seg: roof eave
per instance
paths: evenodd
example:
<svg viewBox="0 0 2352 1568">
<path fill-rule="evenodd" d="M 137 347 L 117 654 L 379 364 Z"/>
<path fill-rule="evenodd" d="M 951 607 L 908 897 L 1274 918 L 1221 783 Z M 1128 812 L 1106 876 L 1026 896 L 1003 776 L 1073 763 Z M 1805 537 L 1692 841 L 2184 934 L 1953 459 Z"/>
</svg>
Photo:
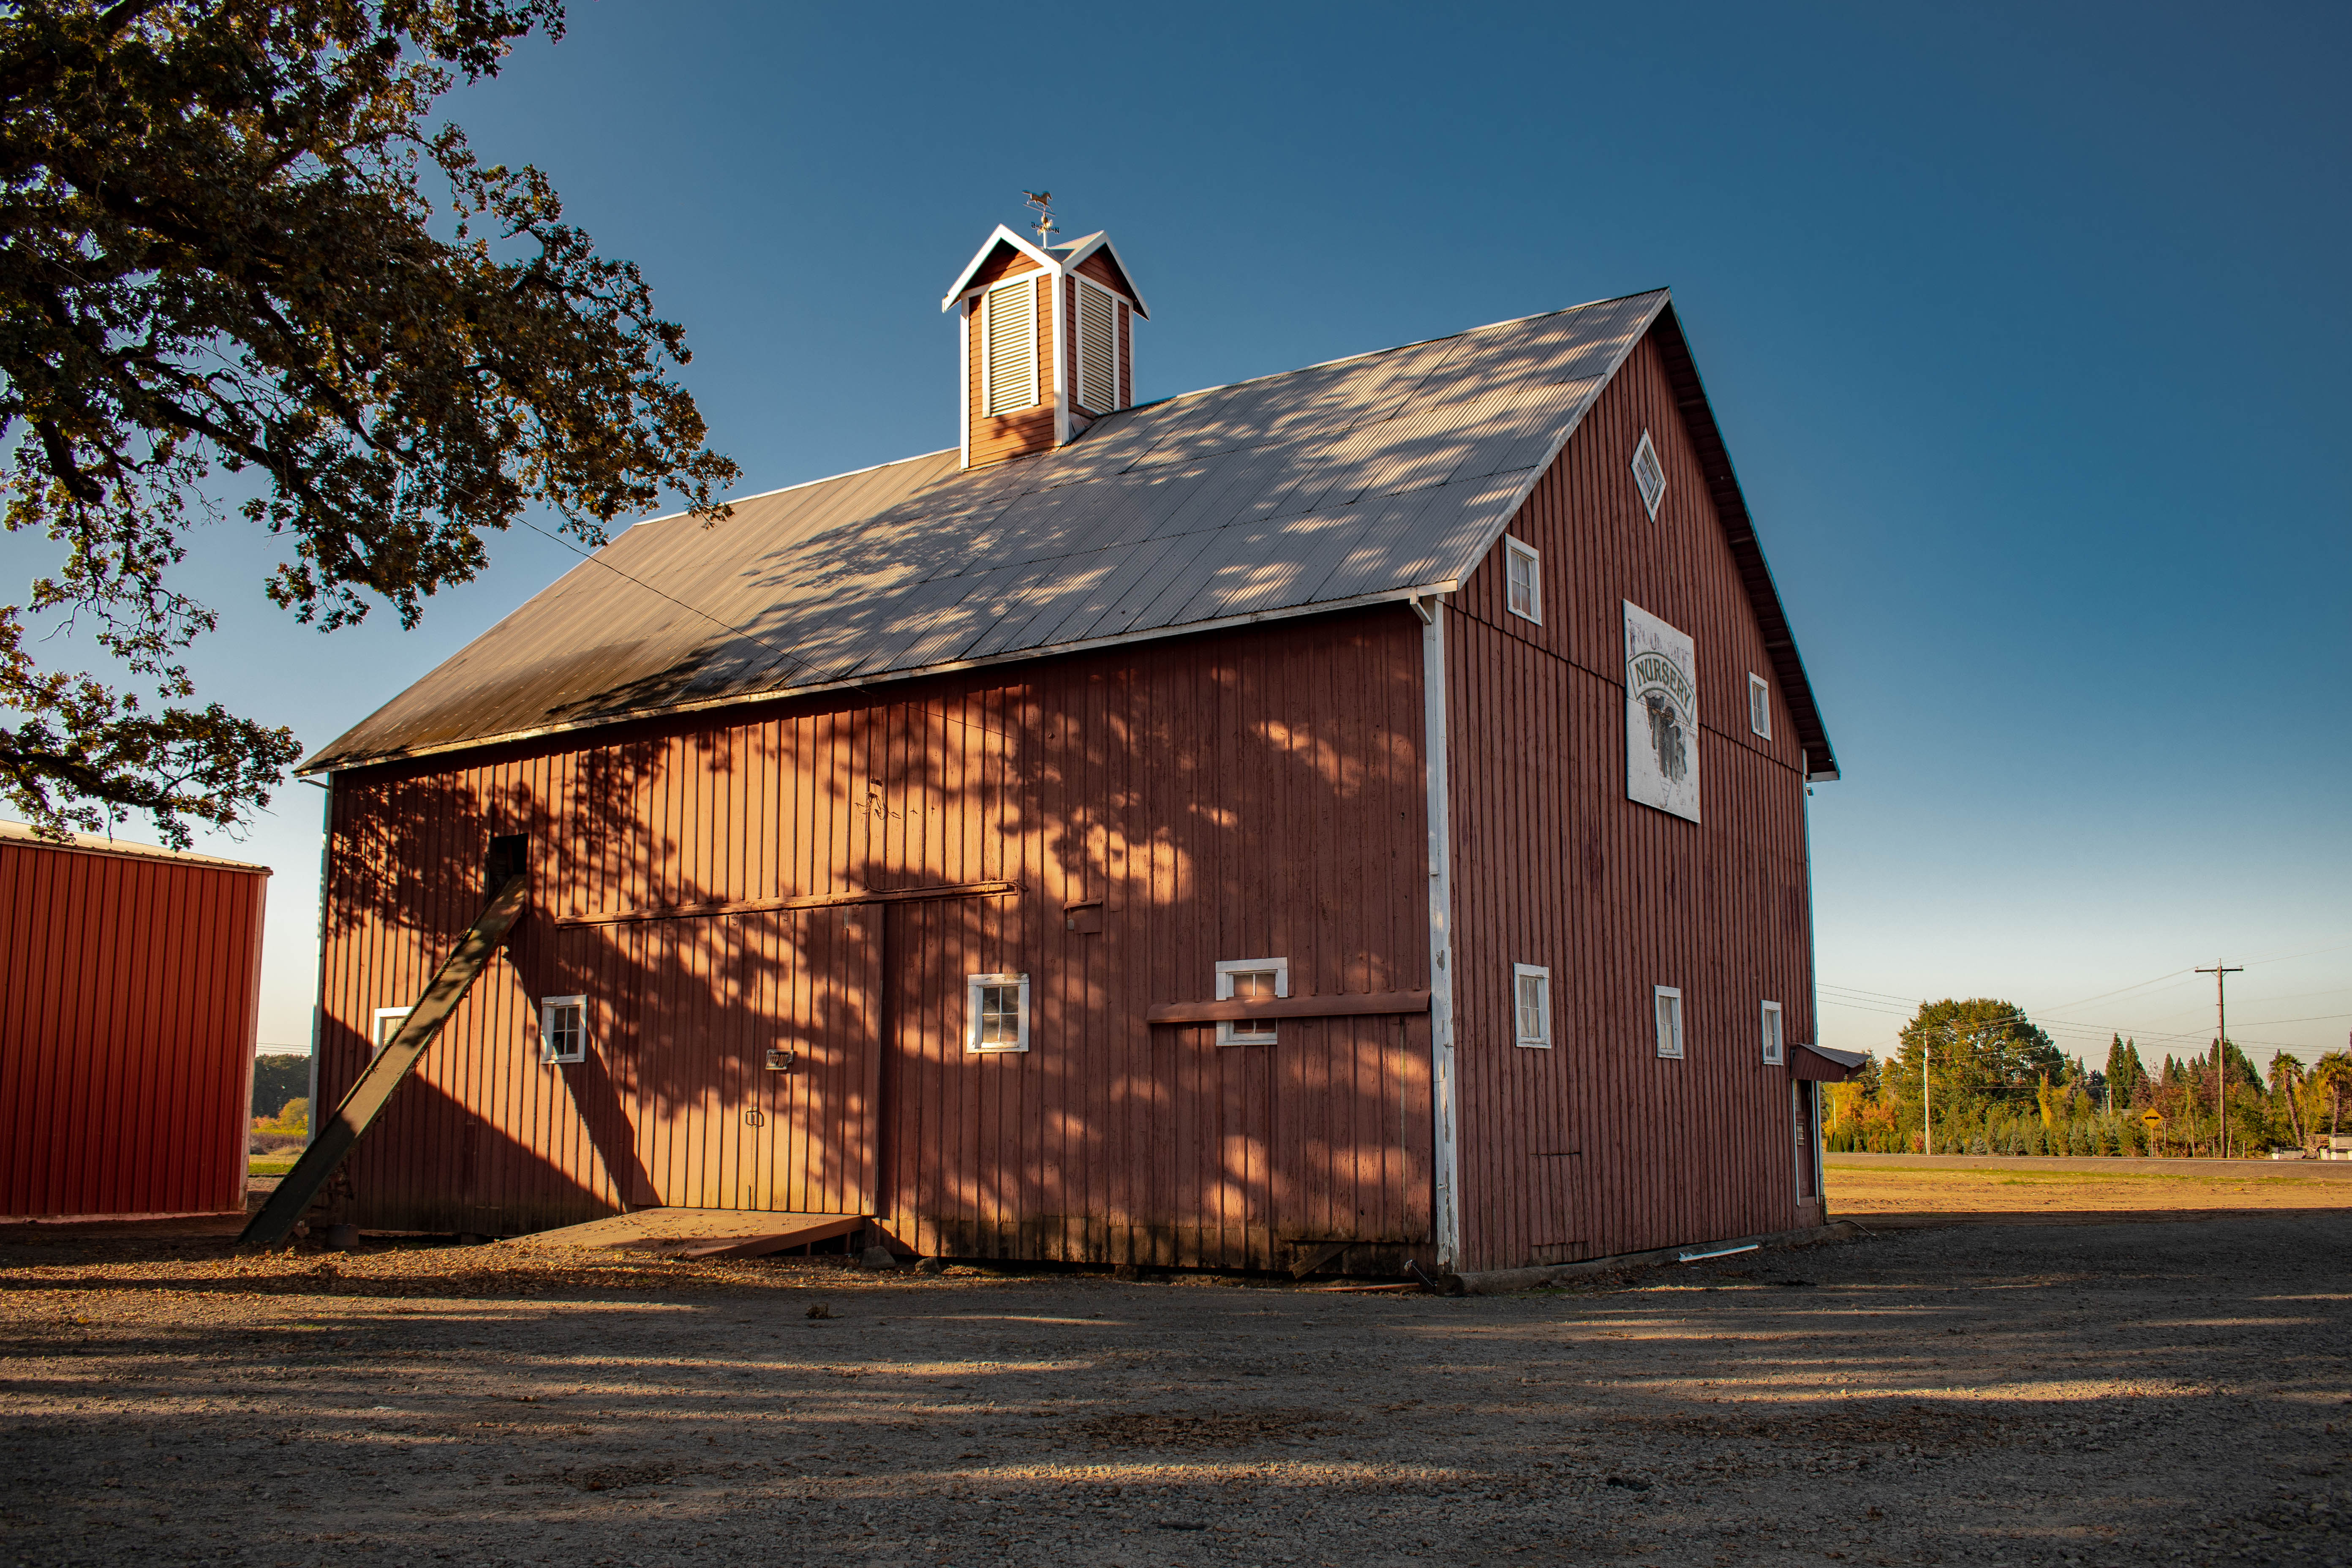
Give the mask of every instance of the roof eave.
<svg viewBox="0 0 2352 1568">
<path fill-rule="evenodd" d="M 1069 253 L 1065 263 L 1066 268 L 1074 271 L 1079 263 L 1097 250 L 1107 251 L 1128 285 L 1128 295 L 1138 316 L 1149 321 L 1150 313 L 1134 280 L 1132 269 L 1129 268 L 1106 233 L 1097 233 L 1083 241 Z"/>
<path fill-rule="evenodd" d="M 1667 374 L 1687 432 L 1706 474 L 1709 489 L 1795 726 L 1803 752 L 1807 782 L 1830 782 L 1840 777 L 1836 759 L 1781 601 L 1677 316 L 1669 299 L 1648 330 L 1658 335 Z"/>
<path fill-rule="evenodd" d="M 971 280 L 999 244 L 1009 244 L 1046 269 L 1057 274 L 1066 270 L 1066 264 L 1055 256 L 1024 239 L 1001 223 L 982 244 L 941 301 L 941 312 L 949 310 L 971 289 Z"/>
</svg>

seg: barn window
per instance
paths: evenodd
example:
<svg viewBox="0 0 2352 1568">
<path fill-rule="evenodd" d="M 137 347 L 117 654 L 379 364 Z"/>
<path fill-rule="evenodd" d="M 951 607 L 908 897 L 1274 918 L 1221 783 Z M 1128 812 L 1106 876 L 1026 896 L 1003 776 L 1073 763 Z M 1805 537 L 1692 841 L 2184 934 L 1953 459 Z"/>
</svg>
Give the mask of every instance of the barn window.
<svg viewBox="0 0 2352 1568">
<path fill-rule="evenodd" d="M 1762 1060 L 1769 1065 L 1780 1065 L 1784 1060 L 1783 1033 L 1783 1016 L 1781 1004 L 1765 1000 L 1761 1005 Z"/>
<path fill-rule="evenodd" d="M 1761 677 L 1750 672 L 1748 679 L 1749 720 L 1752 733 L 1768 740 L 1771 737 L 1769 683 Z"/>
<path fill-rule="evenodd" d="M 1665 490 L 1665 476 L 1648 431 L 1644 429 L 1633 457 L 1631 468 L 1651 520 L 1655 520 Z"/>
<path fill-rule="evenodd" d="M 1507 608 L 1512 614 L 1539 624 L 1542 619 L 1541 591 L 1538 552 L 1514 538 L 1505 537 L 1507 582 Z"/>
<path fill-rule="evenodd" d="M 1018 973 L 973 974 L 968 977 L 967 1050 L 980 1052 L 1016 1052 L 1029 1049 L 1029 976 Z"/>
<path fill-rule="evenodd" d="M 1032 274 L 983 295 L 984 408 L 990 416 L 1004 415 L 1032 406 L 1038 402 L 1038 361 L 1035 318 L 1035 282 Z"/>
<path fill-rule="evenodd" d="M 546 1063 L 579 1062 L 584 1059 L 586 1038 L 584 994 L 543 998 L 541 1010 L 541 1060 Z"/>
<path fill-rule="evenodd" d="M 402 1023 L 414 1009 L 407 1007 L 375 1009 L 373 1020 L 372 1054 L 379 1054 L 395 1037 Z"/>
<path fill-rule="evenodd" d="M 1108 413 L 1118 407 L 1117 365 L 1116 300 L 1106 289 L 1078 279 L 1077 318 L 1078 401 L 1094 413 Z"/>
<path fill-rule="evenodd" d="M 1269 1000 L 1290 995 L 1286 957 L 1218 962 L 1215 966 L 1215 995 L 1218 1000 Z M 1219 1046 L 1273 1043 L 1277 1039 L 1276 1026 L 1269 1020 L 1220 1021 L 1216 1040 Z"/>
<path fill-rule="evenodd" d="M 1522 1047 L 1549 1048 L 1552 1045 L 1549 968 L 1515 963 L 1513 967 L 1513 998 L 1517 1045 Z"/>
<path fill-rule="evenodd" d="M 1679 988 L 1660 985 L 1654 988 L 1657 1046 L 1657 1055 L 1661 1058 L 1681 1058 L 1685 1054 L 1684 1040 L 1683 996 Z"/>
</svg>

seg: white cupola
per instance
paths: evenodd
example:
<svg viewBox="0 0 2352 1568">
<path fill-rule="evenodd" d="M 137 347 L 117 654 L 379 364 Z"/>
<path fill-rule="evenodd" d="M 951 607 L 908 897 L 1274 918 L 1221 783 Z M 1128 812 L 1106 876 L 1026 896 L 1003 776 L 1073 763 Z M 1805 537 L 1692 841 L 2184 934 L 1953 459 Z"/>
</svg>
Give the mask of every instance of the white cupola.
<svg viewBox="0 0 2352 1568">
<path fill-rule="evenodd" d="M 1096 419 L 1132 404 L 1132 321 L 1149 315 L 1119 256 L 1103 233 L 1054 245 L 1049 215 L 1035 243 L 1001 224 L 984 242 L 942 301 L 942 310 L 958 311 L 961 346 L 961 449 L 966 468 L 1051 450 L 1081 436 Z"/>
</svg>

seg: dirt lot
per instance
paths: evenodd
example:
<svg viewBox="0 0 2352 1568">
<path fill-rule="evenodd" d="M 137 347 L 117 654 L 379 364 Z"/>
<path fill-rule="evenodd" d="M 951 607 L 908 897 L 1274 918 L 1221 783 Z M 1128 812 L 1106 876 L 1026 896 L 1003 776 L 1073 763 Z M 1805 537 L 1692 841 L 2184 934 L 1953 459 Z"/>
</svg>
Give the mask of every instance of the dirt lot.
<svg viewBox="0 0 2352 1568">
<path fill-rule="evenodd" d="M 2314 1212 L 2185 1224 L 1938 1228 L 1666 1270 L 1569 1292 L 1451 1300 L 1097 1278 L 862 1274 L 800 1261 L 698 1265 L 420 1245 L 236 1262 L 219 1240 L 55 1241 L 0 1252 L 0 1563 L 2346 1563 L 2352 1558 L 2351 1215 Z"/>
</svg>

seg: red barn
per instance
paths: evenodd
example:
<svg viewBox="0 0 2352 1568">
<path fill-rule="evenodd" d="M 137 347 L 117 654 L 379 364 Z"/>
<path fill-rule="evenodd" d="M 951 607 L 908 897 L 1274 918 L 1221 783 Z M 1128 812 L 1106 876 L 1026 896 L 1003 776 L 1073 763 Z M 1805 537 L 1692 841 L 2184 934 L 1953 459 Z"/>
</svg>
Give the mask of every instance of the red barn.
<svg viewBox="0 0 2352 1568">
<path fill-rule="evenodd" d="M 0 823 L 0 1215 L 27 1217 L 242 1213 L 268 868 L 89 836 L 54 843 L 15 823 Z"/>
<path fill-rule="evenodd" d="M 999 228 L 947 294 L 961 343 L 962 434 L 950 449 L 744 500 L 715 528 L 681 516 L 635 526 L 310 761 L 333 786 L 320 1086 L 332 1099 L 482 907 L 484 848 L 499 837 L 529 874 L 528 910 L 348 1166 L 345 1214 L 362 1224 L 511 1235 L 649 1205 L 866 1216 L 901 1249 L 929 1255 L 1239 1268 L 1500 1270 L 1821 1224 L 1813 1130 L 1813 1005 L 1804 793 L 1836 764 L 1669 295 L 1647 292 L 1134 406 L 1130 361 L 1144 300 L 1103 237 L 1045 247 Z"/>
</svg>

